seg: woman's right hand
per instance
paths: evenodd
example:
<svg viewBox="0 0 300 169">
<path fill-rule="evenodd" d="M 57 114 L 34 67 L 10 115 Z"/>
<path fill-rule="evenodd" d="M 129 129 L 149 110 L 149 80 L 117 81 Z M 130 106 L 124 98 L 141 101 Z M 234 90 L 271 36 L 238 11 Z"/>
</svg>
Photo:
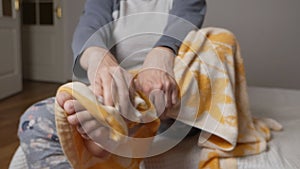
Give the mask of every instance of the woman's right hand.
<svg viewBox="0 0 300 169">
<path fill-rule="evenodd" d="M 103 48 L 97 47 L 91 47 L 87 49 L 86 49 L 84 53 L 82 55 L 80 59 L 80 63 L 83 68 L 87 70 L 88 79 L 89 79 L 91 87 L 95 95 L 104 97 L 104 104 L 109 106 L 113 106 L 112 88 L 113 86 L 113 78 L 110 72 L 112 68 L 116 68 L 119 66 L 116 60 L 112 54 L 107 50 Z"/>
<path fill-rule="evenodd" d="M 130 86 L 133 76 L 120 66 L 118 64 L 114 56 L 107 50 L 102 48 L 96 47 L 89 47 L 83 54 L 80 60 L 80 63 L 83 68 L 87 70 L 88 77 L 90 82 L 90 87 L 94 94 L 103 98 L 104 105 L 117 107 L 121 114 L 126 118 L 135 121 L 139 119 L 133 114 L 128 114 L 128 112 L 134 112 L 135 108 L 130 101 L 134 98 L 131 98 L 133 92 Z"/>
</svg>

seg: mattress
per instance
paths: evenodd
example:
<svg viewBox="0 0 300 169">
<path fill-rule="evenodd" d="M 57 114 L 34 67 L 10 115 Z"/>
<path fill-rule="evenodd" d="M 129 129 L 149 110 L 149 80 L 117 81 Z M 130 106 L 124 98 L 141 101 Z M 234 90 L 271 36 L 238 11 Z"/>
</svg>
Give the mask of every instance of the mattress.
<svg viewBox="0 0 300 169">
<path fill-rule="evenodd" d="M 244 169 L 268 169 L 266 168 L 275 169 L 300 169 L 300 101 L 300 90 L 293 90 L 275 89 L 265 88 L 251 87 L 247 90 L 249 90 L 250 105 L 253 116 L 258 117 L 269 117 L 275 119 L 283 125 L 283 131 L 279 132 L 272 132 L 272 139 L 269 143 L 269 149 L 265 152 L 258 155 L 238 159 L 238 164 L 239 168 Z"/>
<path fill-rule="evenodd" d="M 300 169 L 300 150 L 299 146 L 300 142 L 300 90 L 273 89 L 269 88 L 249 87 L 249 94 L 251 111 L 255 117 L 269 117 L 275 119 L 283 125 L 283 131 L 279 132 L 272 132 L 272 139 L 269 143 L 269 147 L 267 151 L 258 155 L 250 156 L 238 159 L 238 169 Z M 188 153 L 195 150 L 195 147 L 191 146 L 190 142 L 194 142 L 197 137 L 193 137 L 178 146 L 180 148 L 175 148 L 163 155 L 146 162 L 142 168 L 154 168 L 156 169 L 161 168 L 165 169 L 172 168 L 184 168 L 185 163 L 194 163 L 198 161 L 198 157 L 188 155 L 187 160 L 182 159 L 174 160 L 183 154 L 186 155 L 195 153 Z M 10 169 L 27 168 L 19 162 L 24 160 L 19 159 L 25 159 L 22 150 L 18 149 L 10 165 Z M 169 160 L 171 156 L 171 160 Z"/>
</svg>

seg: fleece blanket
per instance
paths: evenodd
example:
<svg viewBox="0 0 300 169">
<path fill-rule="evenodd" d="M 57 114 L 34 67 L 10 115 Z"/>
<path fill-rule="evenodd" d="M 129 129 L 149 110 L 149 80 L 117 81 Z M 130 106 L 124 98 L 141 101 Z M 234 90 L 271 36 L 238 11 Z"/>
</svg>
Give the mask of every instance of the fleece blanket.
<svg viewBox="0 0 300 169">
<path fill-rule="evenodd" d="M 281 130 L 281 125 L 271 119 L 256 119 L 252 117 L 249 108 L 248 98 L 246 86 L 246 80 L 243 62 L 241 57 L 239 45 L 234 35 L 230 32 L 226 30 L 218 28 L 206 28 L 199 30 L 190 32 L 183 42 L 176 57 L 174 69 L 175 78 L 180 90 L 181 103 L 181 107 L 180 111 L 169 112 L 166 116 L 180 121 L 188 125 L 201 129 L 201 133 L 198 140 L 198 146 L 202 148 L 198 168 L 219 169 L 237 168 L 236 158 L 251 155 L 257 154 L 266 150 L 267 146 L 267 142 L 271 137 L 270 129 Z M 55 112 L 57 129 L 60 141 L 65 154 L 74 169 L 105 169 L 109 168 L 118 169 L 137 169 L 144 158 L 130 158 L 117 155 L 112 155 L 105 159 L 98 159 L 88 152 L 84 145 L 80 135 L 75 128 L 69 125 L 67 121 L 67 115 L 57 103 Z M 80 102 L 96 119 L 112 129 L 110 133 L 110 138 L 116 141 L 125 142 L 129 129 L 139 124 L 130 124 L 125 121 L 118 112 L 118 108 L 102 105 L 92 93 L 84 84 L 78 82 L 74 82 L 61 86 L 57 92 L 67 92 Z M 135 138 L 151 138 L 155 136 L 160 124 L 159 117 L 150 122 L 141 124 L 134 134 Z M 151 102 L 141 94 L 136 95 L 144 101 L 137 104 L 136 109 L 142 111 L 141 115 L 155 117 L 155 110 Z M 129 143 L 133 155 L 139 151 L 141 146 L 135 146 L 134 143 Z M 143 145 L 143 152 L 149 151 L 151 139 L 148 139 L 149 144 Z"/>
</svg>

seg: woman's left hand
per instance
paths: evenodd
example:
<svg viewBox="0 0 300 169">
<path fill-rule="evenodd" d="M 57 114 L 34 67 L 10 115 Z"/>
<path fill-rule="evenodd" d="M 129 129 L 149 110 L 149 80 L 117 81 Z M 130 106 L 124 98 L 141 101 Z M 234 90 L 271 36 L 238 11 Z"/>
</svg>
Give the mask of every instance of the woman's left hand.
<svg viewBox="0 0 300 169">
<path fill-rule="evenodd" d="M 151 50 L 148 54 L 144 62 L 142 70 L 139 73 L 135 81 L 135 85 L 136 89 L 142 92 L 149 98 L 153 101 L 154 99 L 154 104 L 157 110 L 162 110 L 172 108 L 178 101 L 178 93 L 179 95 L 178 88 L 176 82 L 174 78 L 174 70 L 173 72 L 174 62 L 175 58 L 174 53 L 171 49 L 164 47 L 156 47 Z M 155 92 L 159 90 L 161 92 Z M 159 114 L 163 112 L 158 112 Z M 162 97 L 162 93 L 163 95 L 163 100 Z"/>
</svg>

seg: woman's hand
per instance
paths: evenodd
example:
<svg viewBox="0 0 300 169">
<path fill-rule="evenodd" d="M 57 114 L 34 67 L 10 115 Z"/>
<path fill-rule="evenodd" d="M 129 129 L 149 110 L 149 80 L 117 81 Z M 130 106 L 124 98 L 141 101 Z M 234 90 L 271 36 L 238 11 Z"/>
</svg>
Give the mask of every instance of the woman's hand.
<svg viewBox="0 0 300 169">
<path fill-rule="evenodd" d="M 174 79 L 174 74 L 173 70 L 175 57 L 173 52 L 171 49 L 164 47 L 156 47 L 151 50 L 147 56 L 144 62 L 142 71 L 138 75 L 135 84 L 136 88 L 141 91 L 153 101 L 157 109 L 164 111 L 164 108 L 172 108 L 178 101 L 178 88 L 175 80 Z M 163 112 L 158 112 L 159 114 Z"/>
<path fill-rule="evenodd" d="M 90 82 L 91 86 L 92 89 L 95 95 L 99 96 L 103 96 L 105 105 L 113 106 L 112 90 L 113 82 L 113 78 L 110 72 L 112 68 L 115 68 L 119 66 L 116 60 L 112 54 L 107 50 L 102 48 L 96 47 L 91 47 L 87 49 L 86 49 L 84 53 L 82 55 L 80 59 L 80 63 L 83 68 L 87 70 L 88 78 Z"/>
</svg>

